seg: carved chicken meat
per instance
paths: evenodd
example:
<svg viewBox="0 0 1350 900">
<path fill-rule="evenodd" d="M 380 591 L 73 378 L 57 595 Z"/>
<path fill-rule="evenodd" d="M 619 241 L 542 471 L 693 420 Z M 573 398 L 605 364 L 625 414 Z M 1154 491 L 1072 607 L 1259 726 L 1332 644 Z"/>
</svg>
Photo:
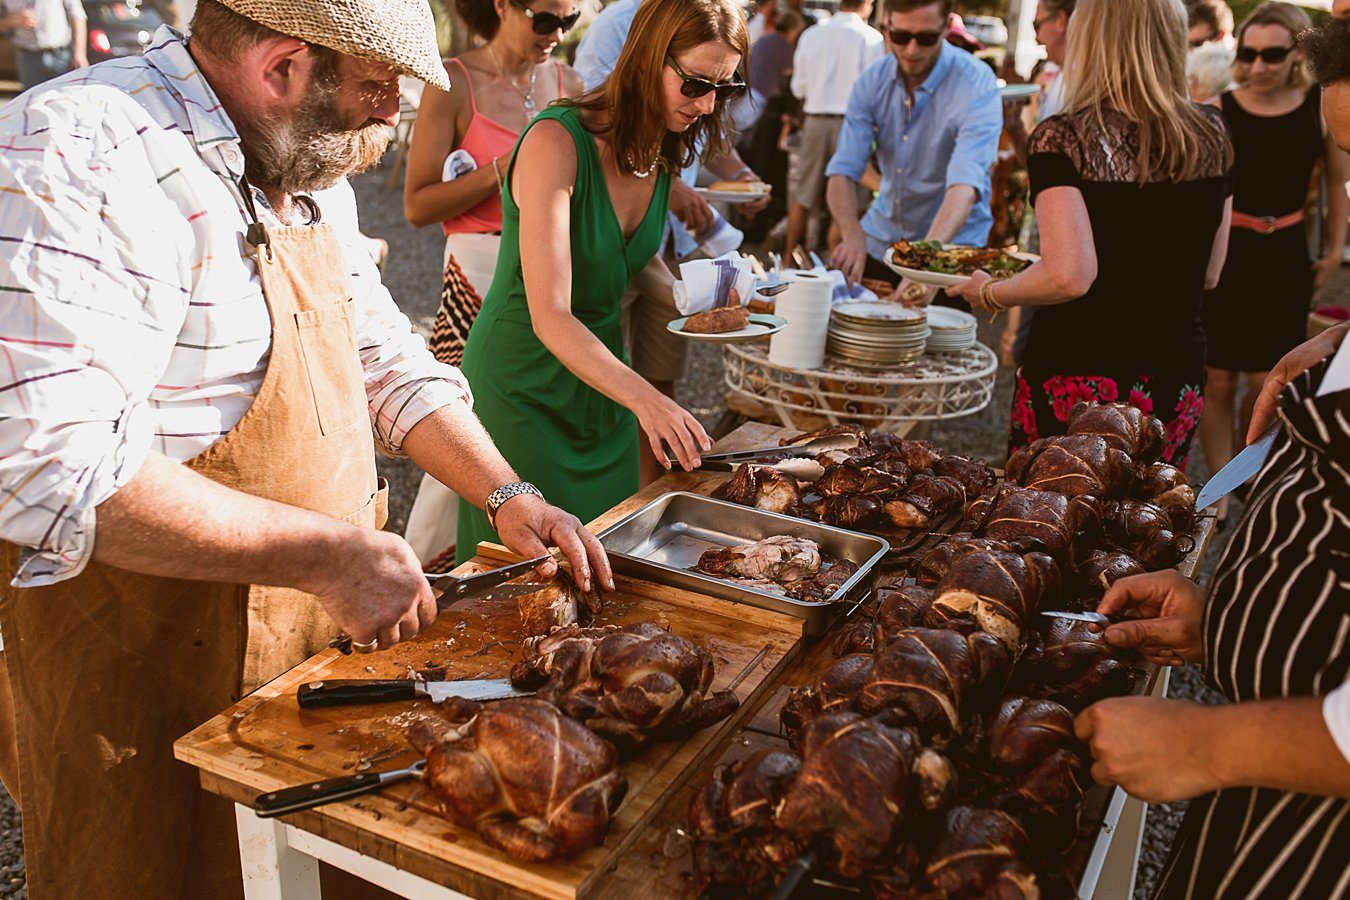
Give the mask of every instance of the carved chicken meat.
<svg viewBox="0 0 1350 900">
<path fill-rule="evenodd" d="M 926 742 L 938 747 L 945 746 L 961 733 L 965 717 L 984 700 L 1001 689 L 1011 657 L 1007 649 L 993 636 L 979 631 L 966 635 L 947 629 L 913 628 L 902 632 L 877 652 L 874 666 L 857 697 L 856 708 L 865 715 L 893 709 L 906 723 L 912 723 Z"/>
<path fill-rule="evenodd" d="M 1111 446 L 1128 454 L 1137 462 L 1151 462 L 1158 459 L 1165 447 L 1165 435 L 1162 422 L 1132 406 L 1120 403 L 1094 404 L 1080 401 L 1069 411 L 1065 433 L 1072 435 L 1094 435 L 1102 438 Z"/>
<path fill-rule="evenodd" d="M 800 840 L 777 827 L 773 816 L 788 788 L 797 780 L 802 761 L 792 752 L 761 750 L 744 759 L 717 769 L 712 777 L 695 795 L 689 809 L 689 828 L 695 842 L 693 848 L 695 879 L 701 890 L 711 884 L 756 894 L 770 887 L 802 849 Z"/>
<path fill-rule="evenodd" d="M 949 811 L 942 832 L 929 856 L 926 872 L 931 887 L 954 898 L 997 897 L 1001 900 L 1032 899 L 1040 897 L 1035 874 L 1029 862 L 1032 855 L 1031 840 L 1019 822 L 1007 813 L 996 810 L 960 806 Z"/>
<path fill-rule="evenodd" d="M 1134 462 L 1127 453 L 1110 445 L 1104 437 L 1084 434 L 1043 438 L 1016 452 L 1008 461 L 1006 472 L 1009 479 L 1025 487 L 1071 495 L 1090 495 L 1104 499 L 1123 498 L 1131 488 L 1134 477 Z"/>
<path fill-rule="evenodd" d="M 969 617 L 983 630 L 995 636 L 1014 652 L 1021 646 L 1024 632 L 1044 598 L 1058 598 L 1060 591 L 1060 572 L 1054 561 L 1043 553 L 1035 552 L 1019 555 L 1008 551 L 972 549 L 954 559 L 947 574 L 934 588 L 935 596 L 929 615 L 929 624 L 962 617 Z"/>
<path fill-rule="evenodd" d="M 937 447 L 929 441 L 904 439 L 883 431 L 870 434 L 867 443 L 868 449 L 875 455 L 899 460 L 915 472 L 931 469 L 935 463 L 946 455 Z"/>
<path fill-rule="evenodd" d="M 650 622 L 619 628 L 563 628 L 546 637 L 526 640 L 524 659 L 513 668 L 510 679 L 518 686 L 536 689 L 536 696 L 554 703 L 594 731 L 630 747 L 640 747 L 653 740 L 684 735 L 724 719 L 737 709 L 740 701 L 731 691 L 710 692 L 714 671 L 712 657 L 700 647 Z"/>
<path fill-rule="evenodd" d="M 970 505 L 963 523 L 963 530 L 982 537 L 1003 541 L 1020 546 L 1034 545 L 1056 559 L 1071 565 L 1099 541 L 1102 525 L 1102 504 L 1097 498 L 1085 496 L 1069 497 L 1062 494 L 1005 484 Z"/>
<path fill-rule="evenodd" d="M 713 498 L 726 500 L 742 505 L 782 514 L 795 515 L 801 505 L 801 492 L 795 478 L 770 466 L 747 463 L 738 467 L 733 477 L 717 488 L 712 494 Z"/>
<path fill-rule="evenodd" d="M 550 581 L 549 587 L 531 594 L 522 595 L 517 602 L 526 635 L 545 635 L 557 627 L 586 623 L 603 608 L 598 586 L 587 592 L 582 591 L 569 572 L 560 568 Z"/>
<path fill-rule="evenodd" d="M 813 576 L 820 571 L 822 562 L 819 545 L 812 540 L 782 535 L 777 535 L 754 543 L 721 549 L 708 550 L 701 555 L 697 568 L 709 574 L 752 579 L 762 579 L 779 582 L 790 582 Z"/>
<path fill-rule="evenodd" d="M 511 699 L 488 705 L 461 702 L 448 709 L 453 725 L 438 728 L 424 722 L 411 729 L 409 739 L 428 759 L 423 781 L 444 805 L 457 825 L 475 829 L 485 842 L 519 859 L 536 862 L 575 855 L 600 842 L 628 787 L 618 770 L 616 748 L 546 702 L 535 699 Z"/>
<path fill-rule="evenodd" d="M 884 504 L 884 511 L 893 524 L 902 528 L 925 528 L 937 519 L 964 506 L 968 496 L 960 480 L 946 476 L 921 474 L 914 476 L 909 486 L 901 496 Z"/>
<path fill-rule="evenodd" d="M 1030 641 L 1017 669 L 1017 680 L 1028 694 L 1057 702 L 1074 711 L 1080 711 L 1100 699 L 1127 694 L 1133 685 L 1136 672 L 1105 639 L 1101 633 L 1092 631 L 1088 623 L 1048 617 L 1036 636 Z"/>
<path fill-rule="evenodd" d="M 788 790 L 776 815 L 777 826 L 822 850 L 827 866 L 847 877 L 860 876 L 888 855 L 906 818 L 925 809 L 925 802 L 937 812 L 954 792 L 953 771 L 936 753 L 926 757 L 920 766 L 921 748 L 912 730 L 892 725 L 882 717 L 867 718 L 855 712 L 825 714 L 808 722 L 801 739 L 803 765 L 799 777 Z"/>
</svg>

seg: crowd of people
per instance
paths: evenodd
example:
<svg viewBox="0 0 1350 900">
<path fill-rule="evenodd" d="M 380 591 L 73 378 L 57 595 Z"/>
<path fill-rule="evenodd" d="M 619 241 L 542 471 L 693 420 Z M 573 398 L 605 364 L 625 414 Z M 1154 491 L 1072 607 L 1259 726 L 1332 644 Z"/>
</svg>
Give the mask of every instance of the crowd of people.
<svg viewBox="0 0 1350 900">
<path fill-rule="evenodd" d="M 36 9 L 71 48 L 0 114 L 0 345 L 8 370 L 0 395 L 0 543 L 7 581 L 0 598 L 0 778 L 23 807 L 28 888 L 33 896 L 238 896 L 233 812 L 170 756 L 173 740 L 346 633 L 361 653 L 414 639 L 437 615 L 423 569 L 471 557 L 480 540 L 498 540 L 525 558 L 558 548 L 582 588 L 614 589 L 605 552 L 584 525 L 664 470 L 698 468 L 711 436 L 674 398 L 685 346 L 665 330 L 676 311 L 673 264 L 707 253 L 779 210 L 787 248 L 823 249 L 832 266 L 893 302 L 1007 312 L 1017 366 L 1009 448 L 1061 433 L 1076 401 L 1127 402 L 1165 421 L 1167 459 L 1182 466 L 1197 432 L 1213 469 L 1274 421 L 1284 426 L 1206 594 L 1174 574 L 1120 580 L 1101 608 L 1143 616 L 1106 634 L 1162 662 L 1199 662 L 1232 703 L 1218 710 L 1141 697 L 1101 702 L 1078 718 L 1098 779 L 1155 802 L 1196 798 L 1164 877 L 1162 896 L 1336 896 L 1350 882 L 1350 650 L 1343 564 L 1347 535 L 1346 324 L 1301 343 L 1310 299 L 1340 265 L 1346 240 L 1350 86 L 1350 0 L 1319 30 L 1295 6 L 1270 0 L 1236 26 L 1220 0 L 1038 0 L 1033 28 L 1047 53 L 1025 152 L 1036 263 L 1005 281 L 981 272 L 943 292 L 896 278 L 882 257 L 901 238 L 985 245 L 995 224 L 994 171 L 1014 109 L 948 0 L 844 0 L 829 18 L 763 0 L 748 18 L 732 0 L 615 0 L 589 24 L 570 67 L 555 53 L 581 16 L 575 0 L 454 0 L 475 46 L 443 61 L 425 0 L 199 0 L 186 33 L 164 26 L 144 55 L 81 69 L 77 0 L 0 1 L 12 27 L 40 30 Z M 440 305 L 430 348 L 413 331 L 364 249 L 348 177 L 381 159 L 398 115 L 401 76 L 427 83 L 408 156 L 403 208 L 410 223 L 445 231 Z M 373 450 L 410 457 L 427 473 L 405 539 L 387 532 Z M 727 221 L 695 188 L 705 178 L 781 185 Z M 1315 170 L 1329 185 L 1318 261 L 1309 258 L 1306 202 Z"/>
</svg>

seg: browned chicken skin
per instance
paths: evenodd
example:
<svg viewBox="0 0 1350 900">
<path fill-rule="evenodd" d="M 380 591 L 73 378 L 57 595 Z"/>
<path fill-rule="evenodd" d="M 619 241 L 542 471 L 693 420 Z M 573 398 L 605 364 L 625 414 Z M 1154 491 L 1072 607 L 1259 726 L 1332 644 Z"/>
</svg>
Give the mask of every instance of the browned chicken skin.
<svg viewBox="0 0 1350 900">
<path fill-rule="evenodd" d="M 1127 404 L 1116 403 L 1094 404 L 1079 402 L 1069 412 L 1066 429 L 1068 435 L 1093 435 L 1101 437 L 1111 446 L 1128 454 L 1137 462 L 1152 462 L 1160 456 L 1165 446 L 1165 434 L 1161 421 Z"/>
<path fill-rule="evenodd" d="M 621 628 L 563 628 L 546 637 L 526 640 L 524 659 L 511 671 L 512 682 L 523 687 L 537 687 L 536 696 L 554 703 L 594 731 L 621 743 L 626 748 L 638 748 L 653 740 L 684 735 L 724 719 L 738 708 L 738 698 L 730 691 L 710 692 L 714 671 L 712 657 L 700 647 L 651 623 L 641 623 Z"/>
<path fill-rule="evenodd" d="M 410 740 L 428 760 L 423 779 L 459 826 L 476 829 L 484 841 L 522 860 L 537 862 L 574 855 L 600 842 L 628 787 L 618 768 L 615 747 L 564 715 L 550 703 L 535 699 L 511 699 L 488 705 L 459 703 L 449 709 L 456 727 L 437 729 L 424 724 L 410 731 Z"/>
<path fill-rule="evenodd" d="M 1029 643 L 1017 667 L 1017 681 L 1029 695 L 1055 701 L 1074 711 L 1080 711 L 1098 700 L 1129 693 L 1135 677 L 1134 670 L 1099 632 L 1093 632 L 1087 622 L 1045 617 L 1039 631 Z"/>
<path fill-rule="evenodd" d="M 996 897 L 1001 898 L 1035 898 L 1039 896 L 1035 875 L 1028 863 L 1032 852 L 1031 841 L 1022 827 L 1013 817 L 1002 811 L 959 806 L 948 813 L 943 831 L 930 855 L 926 873 L 932 887 L 954 898 Z"/>
<path fill-rule="evenodd" d="M 885 514 L 895 526 L 903 528 L 924 528 L 943 516 L 963 506 L 967 498 L 965 489 L 960 481 L 953 477 L 934 475 L 926 475 L 921 473 L 914 476 L 909 486 L 901 496 L 884 504 Z"/>
<path fill-rule="evenodd" d="M 1058 598 L 1060 591 L 1060 573 L 1054 561 L 1046 554 L 1035 552 L 1019 555 L 1013 552 L 972 548 L 955 557 L 947 574 L 934 588 L 935 596 L 929 615 L 930 623 L 963 616 L 972 618 L 978 627 L 999 639 L 1013 652 L 1020 647 L 1025 631 L 1044 598 Z"/>
<path fill-rule="evenodd" d="M 801 493 L 796 479 L 769 466 L 746 463 L 738 467 L 732 478 L 721 485 L 711 494 L 715 498 L 780 514 L 793 515 L 798 513 L 801 502 Z"/>
<path fill-rule="evenodd" d="M 526 635 L 545 635 L 556 627 L 587 623 L 603 609 L 598 587 L 593 585 L 591 592 L 583 592 L 567 570 L 560 569 L 551 579 L 549 588 L 519 597 L 518 604 Z"/>
<path fill-rule="evenodd" d="M 1089 434 L 1071 435 L 1041 439 L 1017 451 L 1008 461 L 1006 474 L 1009 479 L 1025 487 L 1071 495 L 1089 495 L 1104 499 L 1124 497 L 1131 488 L 1134 477 L 1134 462 L 1128 454 L 1112 445 L 1103 437 Z"/>
</svg>

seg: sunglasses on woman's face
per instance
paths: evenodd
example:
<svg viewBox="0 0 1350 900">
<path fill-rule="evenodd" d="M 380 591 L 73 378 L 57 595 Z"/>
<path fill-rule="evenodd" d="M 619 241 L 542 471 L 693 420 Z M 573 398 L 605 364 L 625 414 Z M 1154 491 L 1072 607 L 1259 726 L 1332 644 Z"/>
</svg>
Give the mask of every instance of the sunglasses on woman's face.
<svg viewBox="0 0 1350 900">
<path fill-rule="evenodd" d="M 942 36 L 942 31 L 913 32 L 901 29 L 890 29 L 888 33 L 891 43 L 898 48 L 907 47 L 911 41 L 916 41 L 921 47 L 931 47 L 938 43 Z"/>
<path fill-rule="evenodd" d="M 734 80 L 721 83 L 715 83 L 702 78 L 692 76 L 684 72 L 672 56 L 667 55 L 666 62 L 671 68 L 682 80 L 680 91 L 683 96 L 693 99 L 701 98 L 711 92 L 716 91 L 718 101 L 724 101 L 733 97 L 745 90 L 747 83 L 734 77 Z"/>
<path fill-rule="evenodd" d="M 544 11 L 538 12 L 532 10 L 525 6 L 522 0 L 511 0 L 512 4 L 524 13 L 531 20 L 533 32 L 539 35 L 547 35 L 559 30 L 565 33 L 571 30 L 577 23 L 581 13 L 577 11 L 566 17 L 560 17 L 553 13 Z"/>
<path fill-rule="evenodd" d="M 1283 63 L 1293 51 L 1293 47 L 1285 47 L 1269 47 L 1258 50 L 1248 47 L 1239 47 L 1236 52 L 1236 59 L 1243 64 L 1253 64 L 1258 58 L 1270 65 L 1278 65 Z"/>
</svg>

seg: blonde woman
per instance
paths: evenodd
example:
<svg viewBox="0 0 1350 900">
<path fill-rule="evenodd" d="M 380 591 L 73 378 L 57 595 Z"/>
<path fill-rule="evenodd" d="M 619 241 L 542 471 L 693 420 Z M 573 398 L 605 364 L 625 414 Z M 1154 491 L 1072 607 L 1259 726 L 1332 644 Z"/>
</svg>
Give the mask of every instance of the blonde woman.
<svg viewBox="0 0 1350 900">
<path fill-rule="evenodd" d="M 1307 314 L 1313 296 L 1342 264 L 1350 204 L 1344 189 L 1328 190 L 1325 255 L 1315 263 L 1310 259 L 1303 207 L 1315 167 L 1324 165 L 1329 185 L 1344 185 L 1350 178 L 1346 156 L 1325 128 L 1320 111 L 1321 90 L 1311 85 L 1295 37 L 1312 25 L 1305 11 L 1287 2 L 1266 2 L 1257 7 L 1238 29 L 1234 89 L 1223 94 L 1220 104 L 1235 147 L 1233 227 L 1226 264 L 1217 287 L 1206 296 L 1203 316 L 1207 342 L 1206 414 L 1201 427 L 1202 446 L 1211 472 L 1231 460 L 1237 435 L 1245 434 L 1252 407 L 1271 368 L 1306 336 Z M 1235 416 L 1237 388 L 1244 375 L 1248 389 L 1239 414 Z M 1221 522 L 1227 517 L 1226 498 L 1217 510 Z"/>
<path fill-rule="evenodd" d="M 1029 138 L 1031 192 L 1041 239 L 1041 260 L 1011 280 L 994 282 L 983 271 L 953 289 L 977 308 L 994 312 L 1015 306 L 1037 306 L 1017 380 L 1009 448 L 1064 431 L 1068 411 L 1077 400 L 1127 401 L 1167 423 L 1167 459 L 1183 463 L 1203 405 L 1204 339 L 1200 318 L 1203 291 L 1217 282 L 1228 244 L 1232 150 L 1219 110 L 1190 102 L 1186 76 L 1186 12 L 1180 0 L 1080 0 L 1069 26 L 1064 113 L 1046 119 Z"/>
</svg>

